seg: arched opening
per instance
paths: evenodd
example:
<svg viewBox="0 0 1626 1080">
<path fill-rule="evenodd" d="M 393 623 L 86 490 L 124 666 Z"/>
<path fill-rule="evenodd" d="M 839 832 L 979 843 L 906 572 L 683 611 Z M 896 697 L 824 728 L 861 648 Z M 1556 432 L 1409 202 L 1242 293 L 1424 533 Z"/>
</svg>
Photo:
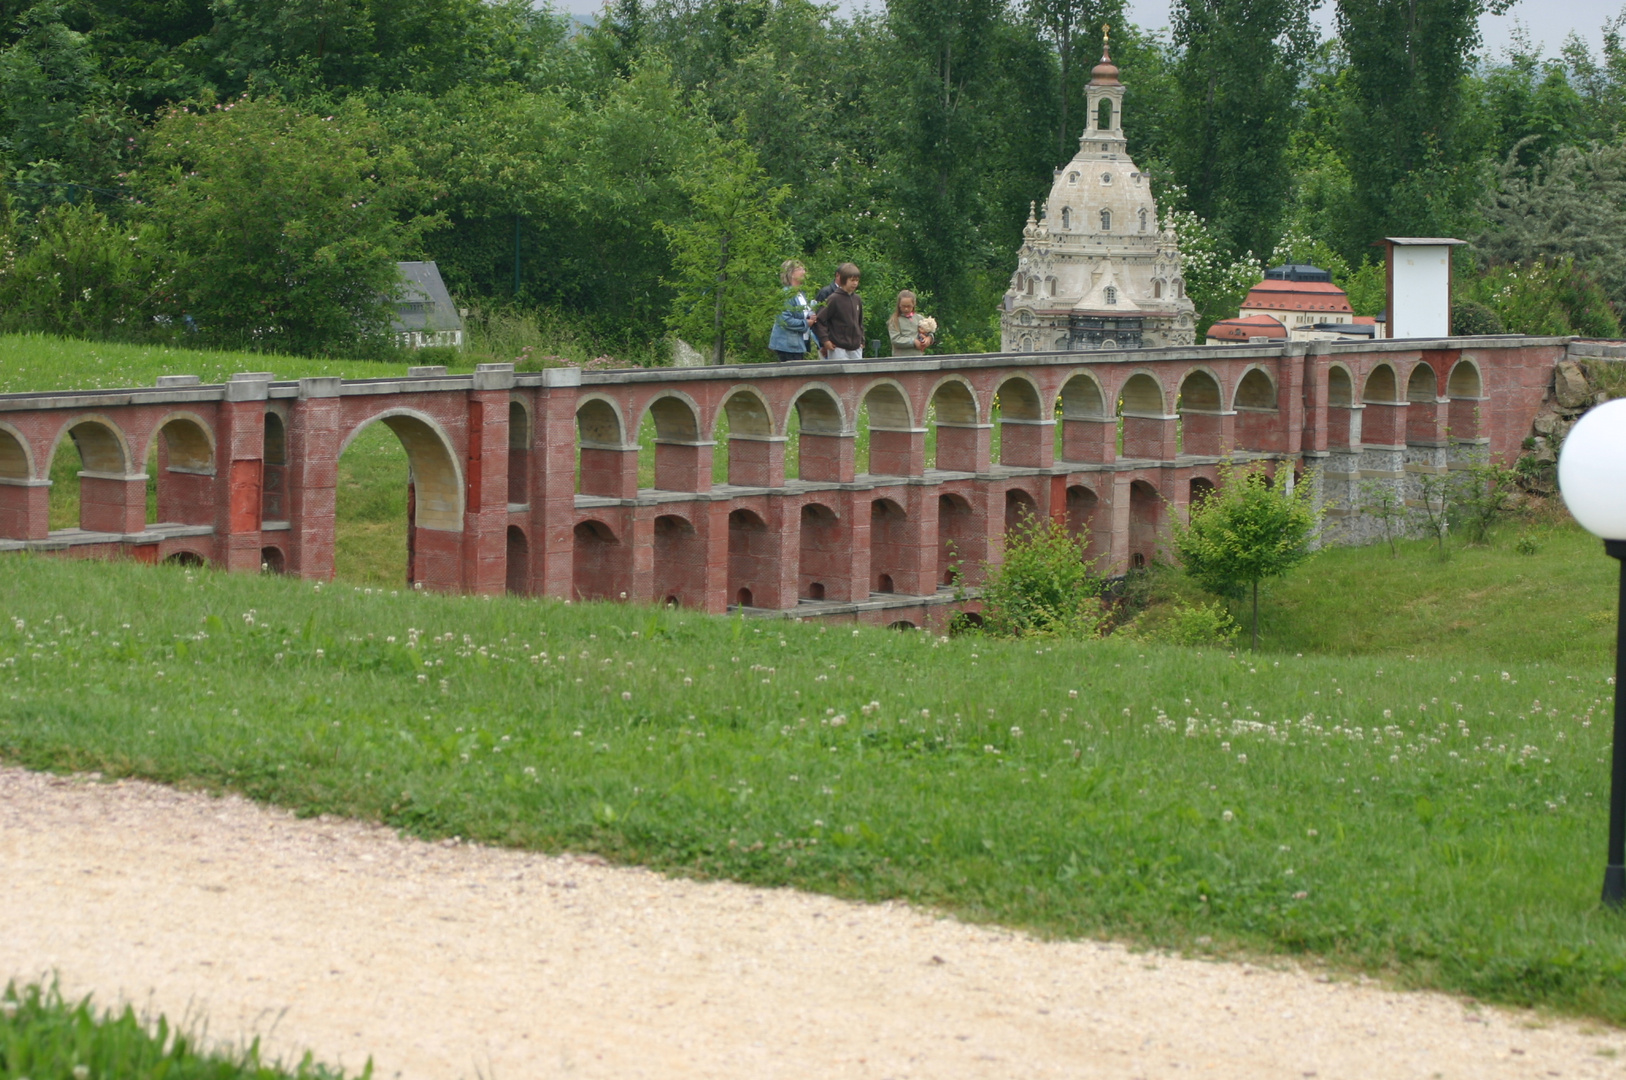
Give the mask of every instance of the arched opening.
<svg viewBox="0 0 1626 1080">
<path fill-rule="evenodd" d="M 188 549 L 172 553 L 163 560 L 163 564 L 188 568 L 198 568 L 207 565 L 207 560 L 201 555 Z"/>
<path fill-rule="evenodd" d="M 412 413 L 388 413 L 367 420 L 351 434 L 340 455 L 335 496 L 334 577 L 366 584 L 397 586 L 403 581 L 444 589 L 457 588 L 461 582 L 460 549 L 464 496 L 461 472 L 447 439 L 430 420 Z"/>
<path fill-rule="evenodd" d="M 1113 101 L 1109 98 L 1102 98 L 1097 107 L 1097 130 L 1108 131 L 1113 128 Z"/>
<path fill-rule="evenodd" d="M 1142 234 L 1148 232 L 1149 216 L 1147 209 L 1141 208 L 1138 212 L 1139 227 L 1138 230 Z M 1156 290 L 1156 295 L 1161 297 L 1161 282 L 1158 282 Z"/>
<path fill-rule="evenodd" d="M 1470 360 L 1460 360 L 1452 367 L 1448 380 L 1448 394 L 1449 398 L 1479 399 L 1482 395 L 1482 382 L 1477 366 Z"/>
<path fill-rule="evenodd" d="M 1362 394 L 1362 401 L 1374 403 L 1394 403 L 1398 401 L 1397 382 L 1394 369 L 1387 364 L 1380 364 L 1368 375 Z"/>
<path fill-rule="evenodd" d="M 1480 400 L 1482 396 L 1482 384 L 1480 374 L 1475 364 L 1468 360 L 1460 360 L 1452 369 L 1448 378 L 1447 391 L 1449 399 L 1448 412 L 1448 424 L 1451 438 L 1458 441 L 1478 440 L 1480 433 Z"/>
<path fill-rule="evenodd" d="M 1100 221 L 1100 232 L 1111 232 L 1112 219 L 1110 210 L 1106 209 L 1102 209 L 1099 213 Z M 1108 301 L 1109 304 L 1116 304 L 1115 289 L 1109 286 L 1107 290 L 1111 297 Z"/>
<path fill-rule="evenodd" d="M 748 588 L 739 588 L 734 595 L 734 601 L 736 606 L 740 608 L 748 608 L 753 606 L 753 592 Z"/>
<path fill-rule="evenodd" d="M 1071 209 L 1063 206 L 1061 216 L 1062 226 L 1063 230 L 1070 230 L 1071 226 Z"/>
<path fill-rule="evenodd" d="M 1438 404 L 1438 378 L 1433 368 L 1428 363 L 1419 363 L 1413 367 L 1407 382 L 1407 400 L 1410 407 L 1406 410 L 1407 442 L 1414 444 L 1438 444 L 1442 438 Z"/>
<path fill-rule="evenodd" d="M 1186 374 L 1180 385 L 1175 408 L 1180 417 L 1177 445 L 1180 452 L 1190 455 L 1215 456 L 1223 454 L 1223 404 L 1219 382 L 1210 372 L 1195 368 Z"/>
<path fill-rule="evenodd" d="M 1161 299 L 1163 295 L 1163 283 L 1161 279 L 1153 281 L 1153 299 Z M 1143 227 L 1142 231 L 1144 231 L 1144 210 L 1143 213 Z"/>
<path fill-rule="evenodd" d="M 531 577 L 528 539 L 523 529 L 516 525 L 511 525 L 507 528 L 506 541 L 506 557 L 505 588 L 509 594 L 524 595 L 531 593 L 530 581 Z"/>
<path fill-rule="evenodd" d="M 1080 373 L 1070 378 L 1063 386 L 1057 400 L 1056 409 L 1060 417 L 1056 456 L 1058 460 L 1088 463 L 1108 462 L 1116 452 L 1116 421 L 1105 405 L 1105 398 L 1099 385 L 1091 375 Z"/>
<path fill-rule="evenodd" d="M 630 548 L 620 542 L 614 531 L 602 521 L 588 520 L 574 526 L 573 579 L 573 595 L 577 600 L 620 599 L 627 597 L 631 574 Z"/>
<path fill-rule="evenodd" d="M 528 505 L 530 501 L 531 426 L 529 413 L 519 401 L 510 401 L 509 411 L 508 464 L 508 504 L 516 507 Z"/>
<path fill-rule="evenodd" d="M 1014 377 L 1005 380 L 996 390 L 992 415 L 994 426 L 990 459 L 1001 464 L 1023 467 L 1041 467 L 1050 463 L 1043 460 L 1040 450 L 1045 438 L 1054 438 L 1047 429 L 1053 421 L 1046 422 L 1038 388 L 1026 378 Z"/>
<path fill-rule="evenodd" d="M 1137 480 L 1130 485 L 1130 511 L 1129 548 L 1131 566 L 1144 566 L 1155 558 L 1157 541 L 1161 524 L 1162 501 L 1154 487 L 1145 481 Z"/>
<path fill-rule="evenodd" d="M 286 571 L 286 562 L 285 557 L 280 547 L 272 546 L 262 547 L 261 556 L 261 564 L 262 572 L 283 575 Z"/>
<path fill-rule="evenodd" d="M 1169 448 L 1165 446 L 1166 401 L 1162 387 L 1149 373 L 1142 372 L 1132 375 L 1123 385 L 1118 395 L 1117 412 L 1120 418 L 1117 435 L 1119 452 L 1124 458 L 1162 460 Z"/>
<path fill-rule="evenodd" d="M 810 503 L 803 506 L 800 515 L 798 593 L 801 598 L 843 600 L 851 599 L 851 559 L 844 543 L 842 524 L 834 510 L 821 504 Z"/>
<path fill-rule="evenodd" d="M 988 429 L 980 424 L 976 402 L 970 387 L 958 379 L 943 382 L 934 392 L 928 410 L 926 445 L 926 466 L 942 470 L 970 472 L 981 471 L 985 440 L 981 434 Z"/>
<path fill-rule="evenodd" d="M 52 484 L 49 497 L 49 529 L 80 528 L 89 531 L 126 533 L 143 530 L 145 522 L 145 487 L 126 479 L 134 470 L 124 441 L 111 425 L 96 417 L 73 421 L 55 445 L 47 473 Z"/>
<path fill-rule="evenodd" d="M 1215 493 L 1216 489 L 1214 482 L 1204 477 L 1194 477 L 1189 481 L 1188 504 L 1189 509 L 1196 510 L 1210 497 Z"/>
<path fill-rule="evenodd" d="M 176 417 L 165 421 L 150 444 L 147 461 L 148 491 L 146 520 L 148 524 L 159 523 L 205 525 L 214 523 L 214 450 L 209 434 L 196 419 Z"/>
<path fill-rule="evenodd" d="M 917 439 L 909 403 L 900 389 L 892 383 L 880 383 L 869 389 L 863 399 L 863 407 L 867 414 L 868 428 L 868 458 L 863 471 L 872 474 L 890 476 L 919 476 L 924 470 L 924 439 Z"/>
<path fill-rule="evenodd" d="M 892 593 L 897 591 L 895 581 L 909 582 L 908 570 L 912 567 L 908 516 L 899 504 L 890 499 L 879 499 L 871 501 L 870 524 L 870 542 L 871 592 Z"/>
<path fill-rule="evenodd" d="M 1004 526 L 1007 533 L 1029 526 L 1038 521 L 1039 507 L 1033 496 L 1023 489 L 1011 488 L 1006 491 L 1005 499 Z"/>
<path fill-rule="evenodd" d="M 624 424 L 614 405 L 602 398 L 590 398 L 580 403 L 577 410 L 578 453 L 576 490 L 581 494 L 623 498 L 632 497 L 637 487 L 637 445 L 628 448 Z"/>
<path fill-rule="evenodd" d="M 1236 445 L 1239 449 L 1260 452 L 1285 451 L 1287 446 L 1286 433 L 1282 427 L 1278 410 L 1276 386 L 1266 372 L 1258 368 L 1248 370 L 1239 383 L 1234 397 Z"/>
<path fill-rule="evenodd" d="M 1275 387 L 1269 376 L 1261 369 L 1253 368 L 1246 373 L 1238 385 L 1234 401 L 1236 409 L 1272 410 L 1277 410 L 1277 397 Z"/>
<path fill-rule="evenodd" d="M 796 474 L 799 479 L 841 482 L 851 481 L 851 471 L 855 466 L 853 438 L 844 431 L 843 415 L 839 404 L 831 392 L 821 387 L 808 387 L 795 399 L 793 412 L 798 425 L 796 467 Z M 787 454 L 787 477 L 791 472 L 791 463 Z"/>
<path fill-rule="evenodd" d="M 1348 407 L 1354 404 L 1352 382 L 1349 372 L 1340 365 L 1329 368 L 1328 377 L 1328 402 L 1330 406 Z"/>
<path fill-rule="evenodd" d="M 1078 543 L 1086 561 L 1093 562 L 1099 557 L 1100 553 L 1096 540 L 1096 516 L 1100 507 L 1099 498 L 1094 491 L 1084 485 L 1070 485 L 1066 491 L 1066 528 Z"/>
<path fill-rule="evenodd" d="M 15 480 L 32 480 L 32 468 L 28 449 L 22 440 L 13 432 L 4 428 L 0 428 L 0 478 Z"/>
<path fill-rule="evenodd" d="M 1340 365 L 1334 365 L 1328 369 L 1328 407 L 1327 414 L 1328 446 L 1334 448 L 1347 448 L 1359 439 L 1358 413 L 1354 409 L 1353 381 L 1348 370 Z"/>
<path fill-rule="evenodd" d="M 37 520 L 38 504 L 36 500 L 42 496 L 49 499 L 49 491 L 41 492 L 35 487 L 30 449 L 17 432 L 7 426 L 0 425 L 0 479 L 11 483 L 0 483 L 0 539 L 38 539 L 49 529 L 48 523 Z"/>
<path fill-rule="evenodd" d="M 777 563 L 775 546 L 764 519 L 749 509 L 736 509 L 728 515 L 728 591 L 733 594 L 770 597 L 774 591 Z M 752 606 L 750 600 L 740 601 L 743 606 Z"/>
<path fill-rule="evenodd" d="M 287 435 L 285 422 L 280 414 L 268 411 L 264 416 L 264 430 L 262 444 L 263 463 L 262 482 L 262 522 L 284 522 L 288 520 L 287 488 Z"/>
<path fill-rule="evenodd" d="M 658 515 L 653 524 L 653 596 L 675 604 L 705 609 L 706 547 L 688 519 L 678 515 Z"/>
<path fill-rule="evenodd" d="M 968 582 L 975 576 L 985 555 L 985 547 L 971 504 L 960 494 L 946 493 L 938 496 L 938 543 L 937 582 L 941 585 L 952 585 L 958 582 Z"/>
<path fill-rule="evenodd" d="M 714 477 L 736 486 L 779 486 L 784 479 L 783 440 L 774 437 L 772 418 L 764 399 L 754 390 L 738 389 L 726 399 L 713 440 L 717 445 L 727 447 L 721 461 L 714 460 Z"/>
</svg>

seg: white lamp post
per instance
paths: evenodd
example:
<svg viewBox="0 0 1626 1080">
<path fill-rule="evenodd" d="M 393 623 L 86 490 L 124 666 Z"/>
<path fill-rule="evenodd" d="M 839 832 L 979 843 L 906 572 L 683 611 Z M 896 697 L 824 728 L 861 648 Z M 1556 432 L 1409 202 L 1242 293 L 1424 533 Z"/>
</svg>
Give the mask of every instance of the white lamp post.
<svg viewBox="0 0 1626 1080">
<path fill-rule="evenodd" d="M 1621 561 L 1620 601 L 1617 610 L 1617 647 L 1614 704 L 1614 733 L 1608 845 L 1602 900 L 1606 908 L 1626 907 L 1626 703 L 1621 696 L 1626 689 L 1626 398 L 1601 404 L 1584 415 L 1565 439 L 1558 464 L 1559 484 L 1565 503 L 1576 520 L 1586 529 L 1604 539 L 1606 554 Z"/>
</svg>

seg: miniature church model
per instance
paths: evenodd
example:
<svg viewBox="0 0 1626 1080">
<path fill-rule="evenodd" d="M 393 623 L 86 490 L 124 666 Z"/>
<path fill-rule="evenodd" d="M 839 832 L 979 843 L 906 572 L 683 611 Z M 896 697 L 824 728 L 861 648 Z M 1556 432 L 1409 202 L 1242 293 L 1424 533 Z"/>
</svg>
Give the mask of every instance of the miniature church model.
<svg viewBox="0 0 1626 1080">
<path fill-rule="evenodd" d="M 1129 159 L 1122 127 L 1123 85 L 1104 45 L 1102 61 L 1094 69 L 1087 90 L 1087 125 L 1074 158 L 1058 171 L 1040 218 L 1031 207 L 1015 272 L 1001 310 L 1001 350 L 1009 353 L 1130 349 L 1194 344 L 1195 307 L 1185 294 L 1180 255 L 1172 230 L 1161 231 L 1148 177 Z"/>
</svg>

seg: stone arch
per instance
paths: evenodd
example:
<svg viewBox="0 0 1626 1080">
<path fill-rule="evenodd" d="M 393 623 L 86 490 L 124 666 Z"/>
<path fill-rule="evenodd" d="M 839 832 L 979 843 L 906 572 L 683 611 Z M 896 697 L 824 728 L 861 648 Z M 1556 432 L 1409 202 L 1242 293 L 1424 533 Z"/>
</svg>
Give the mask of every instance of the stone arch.
<svg viewBox="0 0 1626 1080">
<path fill-rule="evenodd" d="M 1349 369 L 1340 364 L 1332 364 L 1328 370 L 1328 405 L 1339 407 L 1347 407 L 1354 404 L 1353 391 L 1353 380 Z"/>
<path fill-rule="evenodd" d="M 980 412 L 975 393 L 969 382 L 959 377 L 951 376 L 943 379 L 933 388 L 929 401 L 937 423 L 974 425 L 979 422 Z"/>
<path fill-rule="evenodd" d="M 261 548 L 261 566 L 262 572 L 280 575 L 286 573 L 286 558 L 281 548 L 274 545 L 268 545 Z"/>
<path fill-rule="evenodd" d="M 1105 398 L 1100 384 L 1092 372 L 1081 371 L 1068 378 L 1062 387 L 1057 400 L 1063 419 L 1105 419 L 1108 415 L 1105 404 Z"/>
<path fill-rule="evenodd" d="M 1167 415 L 1165 394 L 1162 387 L 1154 376 L 1148 372 L 1142 371 L 1133 374 L 1124 382 L 1118 393 L 1119 414 L 1126 416 L 1136 416 L 1160 419 Z"/>
<path fill-rule="evenodd" d="M 1269 373 L 1262 368 L 1255 366 L 1249 368 L 1238 383 L 1233 399 L 1233 409 L 1238 410 L 1247 409 L 1276 411 L 1278 404 L 1277 389 L 1274 380 Z"/>
<path fill-rule="evenodd" d="M 593 395 L 579 400 L 576 412 L 579 445 L 605 449 L 621 450 L 626 446 L 626 426 L 620 405 L 611 398 L 601 395 Z"/>
<path fill-rule="evenodd" d="M 523 595 L 530 593 L 530 560 L 529 543 L 524 529 L 517 525 L 509 524 L 506 534 L 505 589 L 510 594 Z"/>
<path fill-rule="evenodd" d="M 165 415 L 155 427 L 153 440 L 149 440 L 149 450 L 155 445 L 157 436 L 162 436 L 166 459 L 165 468 L 169 471 L 213 475 L 215 470 L 215 444 L 213 431 L 201 417 L 192 412 L 177 412 Z"/>
<path fill-rule="evenodd" d="M 1451 368 L 1447 384 L 1447 396 L 1454 399 L 1478 399 L 1482 397 L 1483 384 L 1478 365 L 1472 359 L 1462 358 Z"/>
<path fill-rule="evenodd" d="M 1189 370 L 1183 377 L 1179 387 L 1176 408 L 1177 412 L 1219 413 L 1223 411 L 1223 402 L 1218 378 L 1209 370 L 1200 367 Z"/>
<path fill-rule="evenodd" d="M 438 421 L 416 410 L 401 408 L 382 411 L 366 419 L 350 431 L 339 447 L 340 456 L 360 432 L 376 422 L 383 422 L 399 439 L 408 457 L 415 507 L 413 526 L 422 529 L 453 532 L 462 531 L 465 493 L 462 472 L 452 441 Z"/>
<path fill-rule="evenodd" d="M 823 383 L 811 383 L 799 389 L 791 402 L 791 407 L 798 415 L 801 433 L 806 434 L 818 434 L 835 435 L 848 433 L 851 429 L 844 414 L 839 397 L 831 387 Z M 786 429 L 788 434 L 788 417 L 791 410 L 787 410 Z"/>
<path fill-rule="evenodd" d="M 668 390 L 660 393 L 649 402 L 644 414 L 653 418 L 657 442 L 668 442 L 691 444 L 701 441 L 698 405 L 686 395 L 674 390 Z M 639 430 L 644 426 L 640 420 Z"/>
<path fill-rule="evenodd" d="M 630 582 L 631 560 L 629 547 L 621 542 L 612 528 L 602 520 L 588 519 L 577 524 L 573 531 L 573 594 L 580 600 L 603 599 L 617 599 L 625 596 Z"/>
<path fill-rule="evenodd" d="M 1217 489 L 1215 483 L 1209 478 L 1202 476 L 1195 476 L 1190 479 L 1188 489 L 1188 507 L 1195 509 L 1200 506 L 1202 502 L 1213 495 Z"/>
<path fill-rule="evenodd" d="M 913 590 L 899 588 L 905 583 L 908 570 L 910 524 L 905 510 L 900 504 L 889 498 L 873 499 L 870 506 L 870 582 L 869 592 L 888 593 Z"/>
<path fill-rule="evenodd" d="M 980 419 L 980 410 L 975 391 L 962 377 L 950 376 L 943 379 L 934 387 L 928 400 L 928 427 L 932 433 L 928 435 L 926 466 L 944 470 L 975 472 L 983 468 L 986 444 Z"/>
<path fill-rule="evenodd" d="M 727 592 L 730 603 L 743 607 L 759 606 L 756 602 L 765 598 L 771 602 L 776 550 L 765 520 L 753 510 L 740 508 L 730 512 L 727 519 L 728 546 Z"/>
<path fill-rule="evenodd" d="M 1039 515 L 1039 507 L 1037 501 L 1031 493 L 1019 487 L 1010 487 L 1005 494 L 1004 525 L 1007 534 L 1029 522 L 1037 522 Z"/>
<path fill-rule="evenodd" d="M 1407 402 L 1426 403 L 1434 403 L 1438 396 L 1438 377 L 1432 366 L 1426 362 L 1419 362 L 1412 369 L 1408 377 L 1406 398 Z"/>
<path fill-rule="evenodd" d="M 798 595 L 811 601 L 851 599 L 850 560 L 845 542 L 843 523 L 834 509 L 820 503 L 807 503 L 801 507 L 799 529 Z"/>
<path fill-rule="evenodd" d="M 124 477 L 134 471 L 134 459 L 128 442 L 122 430 L 109 419 L 98 414 L 85 414 L 71 419 L 60 430 L 52 445 L 52 458 L 64 438 L 71 438 L 78 449 L 85 470 Z"/>
<path fill-rule="evenodd" d="M 29 480 L 34 478 L 34 463 L 32 451 L 27 439 L 12 425 L 0 422 L 0 478 L 19 480 Z"/>
<path fill-rule="evenodd" d="M 1096 519 L 1101 507 L 1098 495 L 1090 487 L 1080 484 L 1067 486 L 1066 492 L 1065 519 L 1066 528 L 1078 543 L 1086 561 L 1093 561 L 1099 557 L 1100 552 L 1096 537 Z"/>
<path fill-rule="evenodd" d="M 508 489 L 507 500 L 510 505 L 527 505 L 530 501 L 530 469 L 532 436 L 531 415 L 525 404 L 517 398 L 512 398 L 509 405 L 508 470 Z"/>
<path fill-rule="evenodd" d="M 1134 480 L 1130 486 L 1129 540 L 1128 559 L 1130 569 L 1144 567 L 1154 560 L 1163 507 L 1162 500 L 1155 488 L 1145 480 Z"/>
<path fill-rule="evenodd" d="M 706 546 L 689 519 L 677 514 L 662 514 L 653 522 L 653 600 L 658 604 L 705 608 Z"/>
<path fill-rule="evenodd" d="M 772 437 L 774 430 L 772 415 L 767 401 L 760 390 L 751 385 L 737 385 L 727 391 L 721 408 L 713 425 L 713 438 L 722 419 L 726 416 L 729 438 L 753 438 L 760 439 Z"/>
<path fill-rule="evenodd" d="M 208 560 L 203 554 L 191 549 L 181 549 L 172 552 L 163 559 L 163 564 L 187 568 L 202 567 L 208 565 Z"/>
<path fill-rule="evenodd" d="M 1045 419 L 1042 406 L 1042 395 L 1036 383 L 1030 377 L 1014 374 L 1005 378 L 995 390 L 1001 420 L 1039 421 Z"/>
<path fill-rule="evenodd" d="M 914 419 L 911 405 L 900 384 L 893 380 L 887 379 L 874 382 L 864 390 L 860 398 L 868 413 L 870 430 L 911 431 L 914 427 Z"/>
<path fill-rule="evenodd" d="M 1389 404 L 1399 402 L 1397 378 L 1393 367 L 1387 363 L 1380 363 L 1367 375 L 1362 392 L 1362 401 Z"/>
</svg>

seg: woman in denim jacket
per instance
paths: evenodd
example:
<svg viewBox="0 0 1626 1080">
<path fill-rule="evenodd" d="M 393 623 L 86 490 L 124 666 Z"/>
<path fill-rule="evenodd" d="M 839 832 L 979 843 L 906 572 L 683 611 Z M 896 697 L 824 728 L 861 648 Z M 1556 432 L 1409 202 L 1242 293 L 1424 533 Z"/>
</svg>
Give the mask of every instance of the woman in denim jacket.
<svg viewBox="0 0 1626 1080">
<path fill-rule="evenodd" d="M 814 317 L 802 287 L 806 273 L 804 265 L 795 260 L 786 260 L 781 266 L 781 279 L 783 288 L 783 306 L 776 318 L 769 338 L 769 347 L 777 360 L 787 362 L 805 359 L 811 334 L 811 324 Z"/>
</svg>

